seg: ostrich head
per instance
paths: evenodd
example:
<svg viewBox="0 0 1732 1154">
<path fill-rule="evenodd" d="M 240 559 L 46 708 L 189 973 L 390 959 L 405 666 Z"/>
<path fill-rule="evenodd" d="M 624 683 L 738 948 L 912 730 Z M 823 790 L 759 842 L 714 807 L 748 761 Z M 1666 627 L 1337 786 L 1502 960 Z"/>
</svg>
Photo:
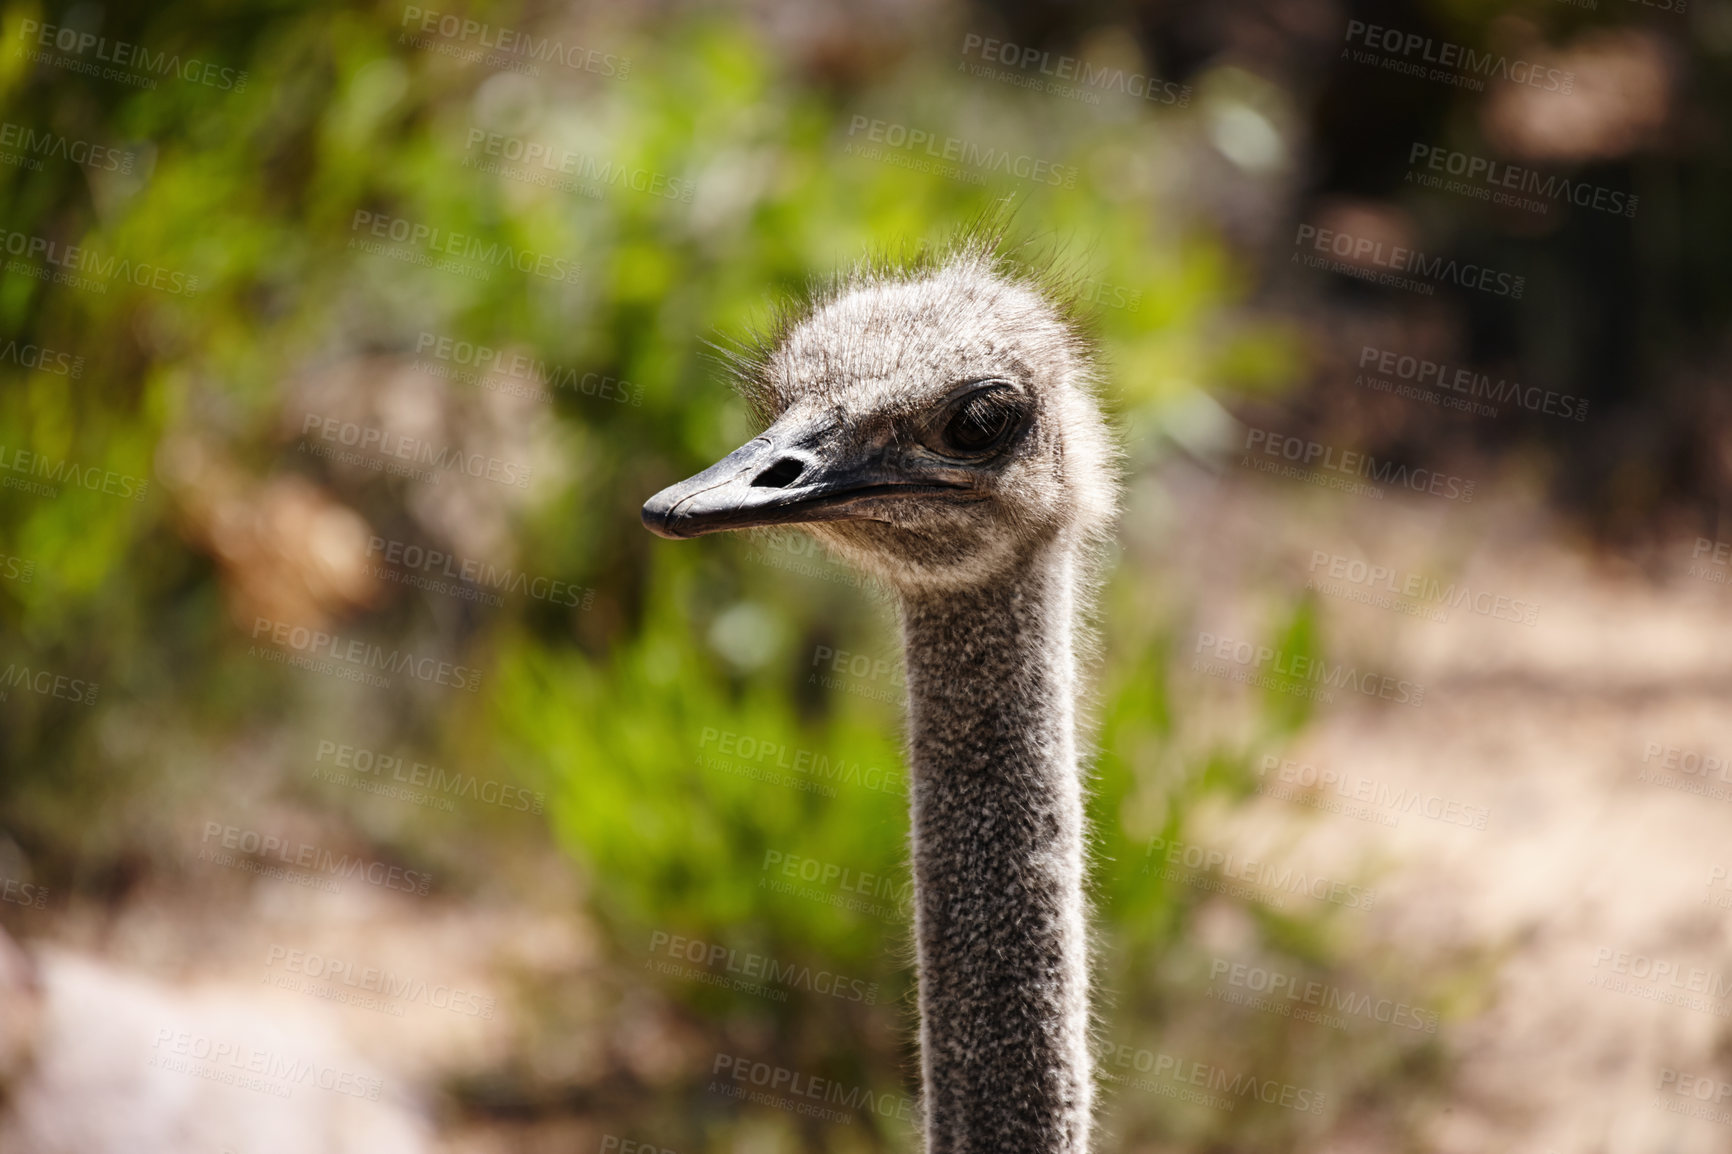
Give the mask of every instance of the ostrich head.
<svg viewBox="0 0 1732 1154">
<path fill-rule="evenodd" d="M 1091 390 L 1089 357 L 1063 313 L 1030 281 L 1009 271 L 989 252 L 976 247 L 927 270 L 898 276 L 859 274 L 783 329 L 766 353 L 748 362 L 743 388 L 767 430 L 704 471 L 655 495 L 642 507 L 644 525 L 664 537 L 683 538 L 727 529 L 803 525 L 844 558 L 907 596 L 982 585 L 1045 546 L 1079 543 L 1104 531 L 1114 504 L 1111 442 Z"/>
</svg>

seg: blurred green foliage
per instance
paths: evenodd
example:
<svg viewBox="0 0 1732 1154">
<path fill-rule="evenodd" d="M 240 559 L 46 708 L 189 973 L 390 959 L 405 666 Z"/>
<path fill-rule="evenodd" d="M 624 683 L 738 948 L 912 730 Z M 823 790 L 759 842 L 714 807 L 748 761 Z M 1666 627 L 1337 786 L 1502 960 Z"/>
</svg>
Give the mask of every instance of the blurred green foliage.
<svg viewBox="0 0 1732 1154">
<path fill-rule="evenodd" d="M 41 869 L 97 894 L 138 867 L 174 871 L 211 804 L 239 813 L 262 793 L 241 761 L 269 765 L 284 794 L 336 812 L 401 856 L 438 862 L 453 891 L 476 885 L 441 847 L 452 821 L 386 822 L 359 799 L 303 787 L 314 738 L 357 733 L 545 788 L 552 828 L 585 871 L 593 911 L 622 963 L 642 967 L 653 933 L 678 933 L 876 982 L 875 1006 L 795 990 L 788 1002 L 640 973 L 722 1038 L 767 1017 L 754 1051 L 860 1084 L 911 1089 L 906 927 L 764 888 L 766 854 L 800 855 L 904 884 L 905 794 L 841 781 L 832 794 L 750 776 L 776 761 L 726 756 L 717 735 L 900 775 L 898 687 L 893 676 L 828 688 L 813 679 L 818 647 L 892 657 L 891 610 L 793 537 L 667 545 L 637 526 L 643 496 L 721 455 L 752 431 L 705 342 L 745 339 L 776 307 L 864 255 L 940 242 L 1010 196 L 1017 234 L 1088 290 L 1121 289 L 1094 316 L 1109 406 L 1133 436 L 1132 461 L 1146 466 L 1174 414 L 1195 410 L 1203 384 L 1275 389 L 1297 372 L 1291 333 L 1232 312 L 1249 287 L 1221 241 L 1193 220 L 1168 215 L 1153 163 L 1188 126 L 1187 113 L 1144 106 L 1113 114 L 970 76 L 941 55 L 917 55 L 864 80 L 816 76 L 746 20 L 693 11 L 651 32 L 603 15 L 548 26 L 631 61 L 627 78 L 544 64 L 538 76 L 487 69 L 405 41 L 403 7 L 167 5 L 138 10 L 7 8 L 0 94 L 7 120 L 133 151 L 130 177 L 45 158 L 40 169 L 0 168 L 0 213 L 8 230 L 196 276 L 195 294 L 109 279 L 100 293 L 49 283 L 10 263 L 0 280 L 4 333 L 84 358 L 78 378 L 0 364 L 0 445 L 152 480 L 137 502 L 69 486 L 57 499 L 0 489 L 0 551 L 34 563 L 34 579 L 0 581 L 3 656 L 100 683 L 95 706 L 15 691 L 0 705 L 5 827 Z M 484 671 L 484 691 L 368 690 L 257 659 L 243 593 L 247 572 L 288 562 L 222 550 L 223 509 L 249 507 L 271 480 L 297 476 L 377 534 L 455 547 L 445 517 L 468 491 L 426 490 L 301 453 L 299 383 L 338 371 L 361 393 L 415 359 L 427 334 L 511 350 L 636 386 L 627 404 L 561 388 L 531 422 L 543 448 L 534 485 L 496 508 L 502 561 L 594 591 L 585 609 L 519 597 L 485 610 L 414 592 L 319 604 L 333 628 L 386 645 L 420 646 Z M 1145 1043 L 1165 1012 L 1156 960 L 1179 941 L 1198 892 L 1140 871 L 1149 837 L 1179 837 L 1194 807 L 1250 790 L 1252 760 L 1306 722 L 1300 700 L 1271 692 L 1228 743 L 1189 720 L 1172 673 L 1178 610 L 1130 591 L 1160 579 L 1133 569 L 1112 587 L 1091 813 L 1100 837 L 1096 878 L 1113 1037 Z M 249 74 L 241 92 L 166 78 L 147 91 L 20 58 L 24 21 L 96 20 L 105 36 L 210 58 Z M 929 173 L 848 152 L 856 115 L 931 128 L 1075 169 L 1066 187 Z M 570 283 L 502 268 L 481 279 L 357 248 L 359 212 L 578 264 Z M 612 185 L 589 196 L 484 171 L 475 132 L 548 143 L 688 185 L 690 201 Z M 1321 649 L 1309 605 L 1293 605 L 1267 627 L 1291 653 Z M 1268 915 L 1271 939 L 1326 962 L 1325 928 Z M 536 16 L 502 6 L 478 15 L 508 27 Z M 1220 1126 L 1283 1126 L 1252 1109 Z M 425 385 L 433 404 L 476 389 Z M 1260 1069 L 1300 1061 L 1270 1044 Z"/>
</svg>

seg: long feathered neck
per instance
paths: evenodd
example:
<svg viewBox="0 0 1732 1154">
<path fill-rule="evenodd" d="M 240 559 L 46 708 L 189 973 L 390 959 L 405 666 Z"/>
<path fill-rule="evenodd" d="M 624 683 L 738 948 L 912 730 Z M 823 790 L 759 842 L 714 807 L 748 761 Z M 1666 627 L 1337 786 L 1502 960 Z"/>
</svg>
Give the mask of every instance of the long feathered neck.
<svg viewBox="0 0 1732 1154">
<path fill-rule="evenodd" d="M 1080 1154 L 1087 1149 L 1091 1101 L 1088 1040 L 1088 972 L 1083 883 L 1083 814 L 1075 719 L 1078 679 L 1073 644 L 1077 598 L 1074 557 L 1057 544 L 988 587 L 902 600 L 902 617 L 910 698 L 911 811 L 927 1154 Z"/>
</svg>

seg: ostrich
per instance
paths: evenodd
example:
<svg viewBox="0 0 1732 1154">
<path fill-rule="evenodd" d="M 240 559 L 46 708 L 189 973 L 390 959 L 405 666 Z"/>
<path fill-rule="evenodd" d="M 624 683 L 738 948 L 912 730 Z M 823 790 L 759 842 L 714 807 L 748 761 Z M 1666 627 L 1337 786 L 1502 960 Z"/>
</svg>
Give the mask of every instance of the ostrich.
<svg viewBox="0 0 1732 1154">
<path fill-rule="evenodd" d="M 1084 342 L 1034 278 L 1012 270 L 991 244 L 971 240 L 940 260 L 899 272 L 860 270 L 779 331 L 764 354 L 743 360 L 743 391 L 767 430 L 714 465 L 648 499 L 641 514 L 647 528 L 669 539 L 751 527 L 804 524 L 832 550 L 895 591 L 907 667 L 911 817 L 925 1141 L 930 1154 L 1080 1153 L 1088 1148 L 1091 1108 L 1084 830 L 1076 716 L 1088 594 L 1116 506 L 1115 446 L 1091 392 L 1091 365 Z"/>
</svg>

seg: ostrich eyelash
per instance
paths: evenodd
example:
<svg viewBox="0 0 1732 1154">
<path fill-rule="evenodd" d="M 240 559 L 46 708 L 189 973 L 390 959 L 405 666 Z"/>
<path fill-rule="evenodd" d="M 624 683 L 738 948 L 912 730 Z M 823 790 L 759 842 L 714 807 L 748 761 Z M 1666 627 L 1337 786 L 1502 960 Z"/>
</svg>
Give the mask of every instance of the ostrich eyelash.
<svg viewBox="0 0 1732 1154">
<path fill-rule="evenodd" d="M 971 454 L 988 452 L 998 448 L 1011 433 L 1022 416 L 1023 406 L 1017 402 L 1014 390 L 1006 383 L 988 382 L 955 403 L 948 409 L 941 427 L 941 436 L 950 447 Z"/>
</svg>

